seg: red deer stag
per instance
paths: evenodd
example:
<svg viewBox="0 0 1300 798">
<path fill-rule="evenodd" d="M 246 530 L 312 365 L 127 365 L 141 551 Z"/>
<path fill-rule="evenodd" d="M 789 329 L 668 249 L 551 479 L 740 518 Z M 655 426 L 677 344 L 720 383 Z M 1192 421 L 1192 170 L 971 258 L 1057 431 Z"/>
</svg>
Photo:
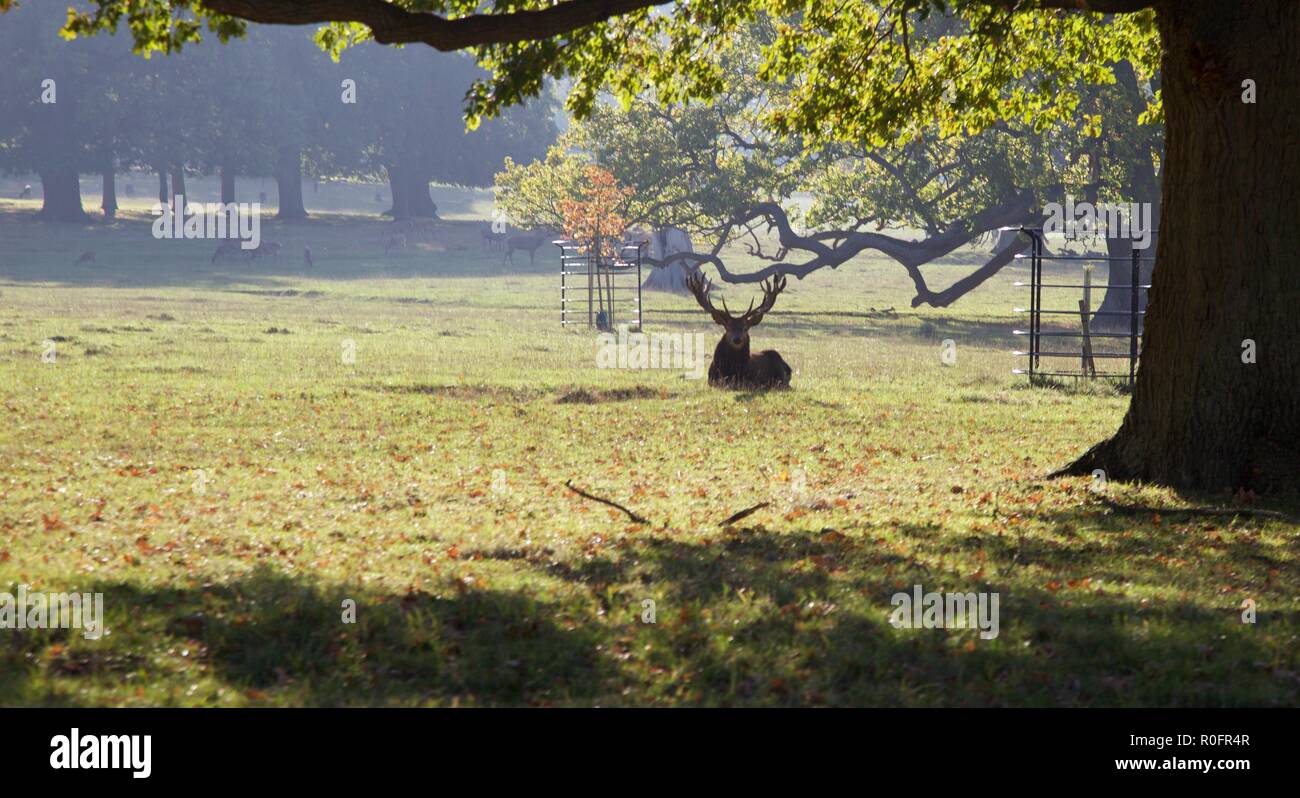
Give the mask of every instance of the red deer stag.
<svg viewBox="0 0 1300 798">
<path fill-rule="evenodd" d="M 775 350 L 766 350 L 751 356 L 749 330 L 760 323 L 786 285 L 784 275 L 762 283 L 763 299 L 758 308 L 754 308 L 752 299 L 748 311 L 738 316 L 730 314 L 723 300 L 723 310 L 715 309 L 710 299 L 711 284 L 706 283 L 702 274 L 697 272 L 688 279 L 688 287 L 699 303 L 725 331 L 715 349 L 708 375 L 710 386 L 757 390 L 776 388 L 788 388 L 792 374 L 791 368 Z"/>
</svg>

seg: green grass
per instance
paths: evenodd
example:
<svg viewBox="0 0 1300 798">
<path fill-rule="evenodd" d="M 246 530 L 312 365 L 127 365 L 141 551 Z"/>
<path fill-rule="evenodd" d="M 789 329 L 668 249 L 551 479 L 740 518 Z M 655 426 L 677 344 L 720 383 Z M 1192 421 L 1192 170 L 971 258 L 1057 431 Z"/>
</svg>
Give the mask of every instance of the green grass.
<svg viewBox="0 0 1300 798">
<path fill-rule="evenodd" d="M 1010 373 L 1022 270 L 1009 269 L 949 310 L 911 309 L 907 276 L 888 260 L 865 257 L 791 285 L 754 335 L 757 348 L 778 348 L 795 369 L 793 391 L 760 395 L 720 392 L 674 371 L 597 370 L 593 334 L 559 329 L 555 253 L 512 267 L 480 247 L 476 226 L 450 223 L 434 246 L 383 257 L 378 222 L 340 215 L 262 231 L 286 246 L 281 264 L 208 263 L 211 243 L 153 240 L 138 215 L 108 227 L 30 223 L 29 203 L 0 203 L 0 591 L 103 591 L 109 635 L 93 642 L 74 630 L 0 630 L 0 703 L 7 705 L 647 705 L 1294 705 L 1297 700 L 1297 527 L 1273 521 L 1107 512 L 1082 480 L 1044 480 L 1044 474 L 1115 430 L 1127 400 L 1116 390 L 1033 389 Z M 984 641 L 972 630 L 906 630 L 889 626 L 890 596 L 920 583 L 926 590 L 999 592 L 1002 634 Z M 716 333 L 687 298 L 647 293 L 647 330 Z M 1112 483 L 1113 497 L 1151 505 L 1227 500 Z M 568 480 L 650 518 L 646 526 L 566 490 Z M 971 250 L 928 270 L 941 286 L 980 258 Z M 772 502 L 729 529 L 719 523 L 738 509 Z M 957 342 L 957 364 L 941 363 L 940 340 Z M 1258 623 L 1241 623 L 1243 599 L 1257 601 Z M 310 243 L 318 268 L 306 273 L 298 253 Z M 344 600 L 357 602 L 357 623 L 341 623 Z M 644 600 L 655 601 L 656 623 L 641 622 Z M 48 339 L 56 340 L 55 363 L 40 360 Z M 751 289 L 736 287 L 729 305 L 743 305 Z M 89 248 L 98 263 L 72 265 Z M 897 317 L 867 314 L 892 305 Z"/>
</svg>

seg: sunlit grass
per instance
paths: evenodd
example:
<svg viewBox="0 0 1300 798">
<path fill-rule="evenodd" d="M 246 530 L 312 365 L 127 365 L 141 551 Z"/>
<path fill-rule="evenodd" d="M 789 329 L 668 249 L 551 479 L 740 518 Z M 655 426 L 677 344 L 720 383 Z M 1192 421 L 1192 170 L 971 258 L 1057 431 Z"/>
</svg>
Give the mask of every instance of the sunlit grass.
<svg viewBox="0 0 1300 798">
<path fill-rule="evenodd" d="M 911 309 L 907 276 L 888 260 L 863 258 L 792 284 L 754 334 L 756 347 L 778 349 L 795 370 L 794 391 L 764 395 L 724 393 L 675 372 L 597 370 L 593 333 L 560 330 L 555 252 L 512 266 L 482 247 L 475 225 L 448 225 L 433 243 L 385 258 L 377 222 L 340 216 L 262 230 L 286 245 L 281 263 L 210 262 L 209 242 L 153 241 L 141 215 L 112 228 L 32 224 L 11 212 L 0 216 L 0 589 L 104 591 L 110 635 L 94 642 L 73 631 L 0 631 L 0 701 L 6 704 L 1295 704 L 1297 693 L 1296 526 L 1244 519 L 1112 514 L 1096 503 L 1087 480 L 1044 480 L 1044 475 L 1117 427 L 1127 399 L 1113 390 L 1036 390 L 1010 374 L 1021 270 L 1008 270 L 949 310 Z M 1001 635 L 981 641 L 972 630 L 900 630 L 887 624 L 893 592 L 924 589 L 1000 592 Z M 716 333 L 690 299 L 647 292 L 647 330 Z M 1112 484 L 1126 501 L 1174 505 L 1198 498 Z M 651 519 L 647 526 L 566 490 L 568 480 Z M 980 253 L 965 252 L 928 273 L 959 276 Z M 761 501 L 771 503 L 730 529 L 720 521 Z M 1244 598 L 1258 603 L 1258 623 L 1240 622 Z M 941 340 L 957 342 L 956 364 L 940 361 Z M 345 599 L 357 601 L 357 623 L 341 623 Z M 84 250 L 97 250 L 97 264 L 73 266 Z M 302 266 L 302 246 L 312 246 L 316 269 Z M 55 362 L 41 362 L 46 340 L 55 340 Z M 643 623 L 644 601 L 654 601 L 655 624 Z M 741 306 L 751 289 L 731 287 Z"/>
</svg>

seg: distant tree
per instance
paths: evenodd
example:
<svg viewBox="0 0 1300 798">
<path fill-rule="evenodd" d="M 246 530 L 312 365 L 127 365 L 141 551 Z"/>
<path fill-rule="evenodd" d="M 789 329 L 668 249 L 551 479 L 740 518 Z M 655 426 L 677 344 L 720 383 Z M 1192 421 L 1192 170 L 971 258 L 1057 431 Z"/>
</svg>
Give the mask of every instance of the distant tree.
<svg viewBox="0 0 1300 798">
<path fill-rule="evenodd" d="M 404 53 L 371 44 L 351 48 L 342 55 L 337 73 L 355 82 L 356 103 L 340 103 L 337 92 L 322 116 L 329 135 L 321 140 L 326 168 L 359 177 L 378 177 L 388 180 L 393 202 L 387 213 L 397 218 L 437 215 L 428 189 L 431 182 L 479 186 L 491 185 L 494 174 L 507 157 L 529 161 L 543 156 L 556 137 L 552 103 L 544 98 L 467 131 L 461 111 L 464 88 L 484 73 L 465 55 L 424 52 Z"/>
<path fill-rule="evenodd" d="M 6 72 L 0 86 L 0 169 L 12 172 L 36 172 L 42 182 L 43 206 L 38 216 L 48 221 L 86 221 L 80 193 L 79 174 L 100 167 L 91 145 L 100 129 L 92 112 L 94 95 L 103 91 L 103 75 L 90 67 L 96 51 L 103 51 L 95 41 L 61 42 L 50 30 L 63 22 L 63 10 L 52 4 L 9 12 L 0 28 L 0 52 L 5 53 Z"/>
</svg>

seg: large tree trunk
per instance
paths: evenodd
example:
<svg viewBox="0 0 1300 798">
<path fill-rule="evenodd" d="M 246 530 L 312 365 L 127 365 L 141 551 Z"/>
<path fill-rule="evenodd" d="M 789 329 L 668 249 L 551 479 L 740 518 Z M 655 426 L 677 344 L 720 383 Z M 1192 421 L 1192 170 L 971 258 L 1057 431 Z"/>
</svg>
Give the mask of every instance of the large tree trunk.
<svg viewBox="0 0 1300 798">
<path fill-rule="evenodd" d="M 413 217 L 409 190 L 410 182 L 404 170 L 390 164 L 385 166 L 389 182 L 392 199 L 392 206 L 383 214 L 390 216 L 395 220 L 403 220 Z"/>
<path fill-rule="evenodd" d="M 287 147 L 281 151 L 275 174 L 278 190 L 278 203 L 279 207 L 277 218 L 290 220 L 305 219 L 307 215 L 303 201 L 301 159 L 301 149 L 297 147 Z"/>
<path fill-rule="evenodd" d="M 1300 4 L 1292 0 L 1259 0 L 1241 4 L 1202 0 L 1159 5 L 1157 19 L 1165 50 L 1162 67 L 1166 135 L 1161 242 L 1148 309 L 1146 341 L 1131 405 L 1119 431 L 1064 470 L 1069 474 L 1104 469 L 1110 479 L 1142 480 L 1194 489 L 1294 487 L 1300 461 L 1300 345 L 1300 271 L 1294 262 L 1300 249 L 1300 148 L 1294 147 L 1294 109 L 1300 106 L 1300 87 L 1293 68 L 1300 60 Z M 1256 104 L 1243 104 L 1241 81 L 1255 80 L 1259 97 Z M 1246 339 L 1254 341 L 1257 362 L 1243 363 Z"/>
<path fill-rule="evenodd" d="M 1102 332 L 1128 332 L 1131 328 L 1131 316 L 1114 314 L 1129 314 L 1132 300 L 1132 269 L 1131 260 L 1133 252 L 1132 242 L 1127 238 L 1107 237 L 1108 274 L 1106 294 L 1090 323 L 1091 330 Z M 1151 285 L 1157 237 L 1153 232 L 1151 246 L 1139 252 L 1139 285 Z M 1140 314 L 1147 309 L 1148 292 L 1139 288 L 1137 309 Z M 1158 203 L 1153 208 L 1153 229 L 1158 229 Z M 1139 335 L 1145 332 L 1145 317 L 1139 315 L 1138 324 Z"/>
<path fill-rule="evenodd" d="M 174 213 L 184 216 L 188 205 L 184 169 L 184 165 L 178 165 L 172 172 L 172 187 L 173 199 L 177 206 L 173 210 Z"/>
<path fill-rule="evenodd" d="M 1132 302 L 1132 290 L 1131 258 L 1133 251 L 1130 241 L 1108 236 L 1107 243 L 1109 261 L 1108 284 L 1103 301 L 1091 323 L 1092 330 L 1130 330 L 1132 319 L 1119 314 L 1129 313 Z M 1133 170 L 1123 199 L 1151 204 L 1151 244 L 1139 254 L 1139 285 L 1150 285 L 1158 245 L 1161 213 L 1160 183 L 1152 157 L 1163 159 L 1158 151 L 1153 154 L 1139 153 L 1128 167 Z M 1131 113 L 1136 117 L 1145 101 L 1131 64 L 1127 61 L 1119 61 L 1115 69 L 1118 80 L 1132 104 Z M 1146 311 L 1147 291 L 1138 290 L 1138 312 Z M 1136 138 L 1141 135 L 1136 129 L 1128 133 Z M 1139 332 L 1144 329 L 1143 319 L 1139 317 Z"/>
<path fill-rule="evenodd" d="M 235 185 L 236 174 L 234 169 L 228 165 L 223 164 L 221 168 L 221 202 L 224 204 L 230 204 L 236 202 Z"/>
<path fill-rule="evenodd" d="M 171 200 L 168 189 L 168 175 L 165 169 L 158 169 L 159 189 L 159 201 L 165 208 L 170 206 Z"/>
<path fill-rule="evenodd" d="M 665 267 L 651 268 L 642 285 L 643 290 L 656 290 L 685 295 L 690 294 L 686 284 L 687 278 L 700 268 L 697 263 L 679 260 Z M 651 236 L 645 255 L 652 260 L 662 260 L 669 255 L 684 252 L 695 252 L 689 236 L 685 231 L 675 227 L 668 227 L 655 231 Z"/>
<path fill-rule="evenodd" d="M 431 179 L 431 175 L 412 172 L 409 176 L 410 183 L 408 187 L 408 200 L 412 216 L 426 218 L 438 218 L 436 202 L 434 203 L 429 192 Z"/>
<path fill-rule="evenodd" d="M 37 217 L 47 221 L 66 222 L 84 222 L 87 218 L 82 205 L 78 172 L 75 168 L 64 166 L 56 166 L 39 171 L 43 194 L 43 206 Z"/>
<path fill-rule="evenodd" d="M 101 207 L 105 219 L 111 220 L 115 217 L 118 207 L 116 189 L 114 165 L 110 163 L 102 174 L 102 196 Z"/>
</svg>

